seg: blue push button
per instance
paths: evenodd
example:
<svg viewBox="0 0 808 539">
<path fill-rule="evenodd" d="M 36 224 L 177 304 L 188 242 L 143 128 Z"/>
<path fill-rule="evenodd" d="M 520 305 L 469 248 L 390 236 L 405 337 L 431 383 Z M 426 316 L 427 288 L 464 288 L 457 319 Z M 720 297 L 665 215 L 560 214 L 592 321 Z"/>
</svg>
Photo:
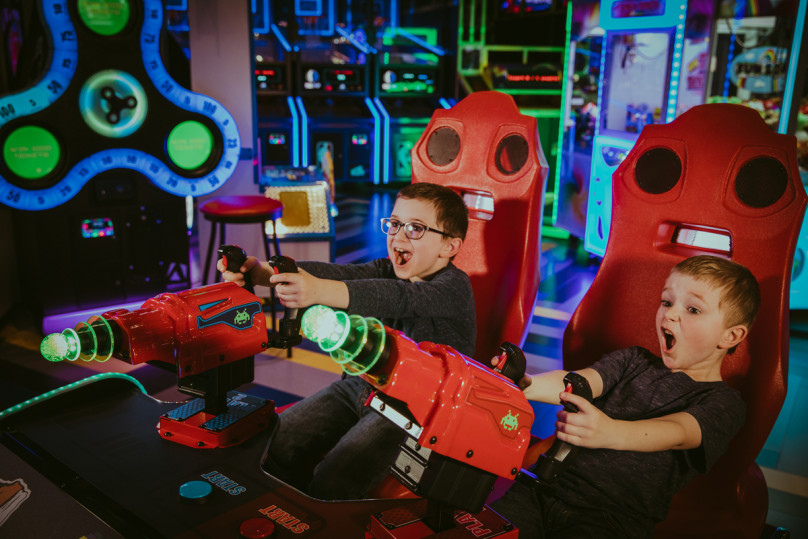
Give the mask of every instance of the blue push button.
<svg viewBox="0 0 808 539">
<path fill-rule="evenodd" d="M 187 482 L 180 486 L 179 491 L 180 498 L 184 501 L 191 503 L 200 504 L 204 503 L 209 499 L 213 492 L 213 487 L 208 481 L 195 480 Z"/>
</svg>

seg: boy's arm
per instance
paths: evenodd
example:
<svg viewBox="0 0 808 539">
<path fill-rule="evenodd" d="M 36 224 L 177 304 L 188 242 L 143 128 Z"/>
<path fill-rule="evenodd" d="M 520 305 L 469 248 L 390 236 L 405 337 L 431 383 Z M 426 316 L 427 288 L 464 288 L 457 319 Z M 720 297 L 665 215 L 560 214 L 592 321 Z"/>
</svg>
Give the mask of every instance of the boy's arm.
<svg viewBox="0 0 808 539">
<path fill-rule="evenodd" d="M 298 268 L 298 273 L 292 273 L 274 274 L 270 277 L 270 281 L 275 287 L 276 294 L 283 305 L 289 308 L 302 308 L 317 304 L 339 309 L 348 309 L 350 298 L 348 288 L 344 282 L 336 280 L 317 278 L 301 268 Z"/>
<path fill-rule="evenodd" d="M 701 446 L 701 428 L 694 416 L 686 412 L 681 412 L 645 420 L 628 421 L 612 419 L 585 399 L 577 395 L 562 393 L 559 397 L 576 405 L 580 411 L 576 413 L 569 413 L 563 410 L 557 414 L 557 437 L 563 441 L 582 447 L 649 452 L 663 451 L 671 449 L 684 450 Z"/>
<path fill-rule="evenodd" d="M 569 371 L 559 370 L 555 370 L 533 375 L 529 375 L 530 381 L 525 388 L 525 383 L 520 382 L 520 387 L 523 387 L 525 396 L 530 400 L 552 404 L 559 404 L 559 391 L 564 391 L 564 378 Z M 596 370 L 589 368 L 575 371 L 588 381 L 594 398 L 599 397 L 603 391 L 603 381 L 600 375 Z"/>
</svg>

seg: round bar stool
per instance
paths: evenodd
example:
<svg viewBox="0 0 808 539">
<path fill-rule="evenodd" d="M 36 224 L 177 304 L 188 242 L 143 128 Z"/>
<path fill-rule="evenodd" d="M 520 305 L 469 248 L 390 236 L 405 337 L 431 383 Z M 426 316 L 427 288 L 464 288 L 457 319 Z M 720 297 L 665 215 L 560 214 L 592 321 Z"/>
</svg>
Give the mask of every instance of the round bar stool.
<svg viewBox="0 0 808 539">
<path fill-rule="evenodd" d="M 261 234 L 264 240 L 266 260 L 270 259 L 269 241 L 265 232 L 264 225 L 266 221 L 273 221 L 273 232 L 272 236 L 276 255 L 280 255 L 280 247 L 275 228 L 276 220 L 282 216 L 283 205 L 280 201 L 260 195 L 238 195 L 234 196 L 225 196 L 210 200 L 200 206 L 200 210 L 205 218 L 210 221 L 212 227 L 203 276 L 203 285 L 207 283 L 207 276 L 211 261 L 216 235 L 216 229 L 219 228 L 220 245 L 226 244 L 225 225 L 229 223 L 234 224 L 245 224 L 253 223 L 261 225 Z"/>
</svg>

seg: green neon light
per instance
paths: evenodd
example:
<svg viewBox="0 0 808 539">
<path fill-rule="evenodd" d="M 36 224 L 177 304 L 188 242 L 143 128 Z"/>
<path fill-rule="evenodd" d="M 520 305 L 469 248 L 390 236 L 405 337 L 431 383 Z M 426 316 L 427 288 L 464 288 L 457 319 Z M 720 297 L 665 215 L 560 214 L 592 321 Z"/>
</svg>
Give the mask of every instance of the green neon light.
<svg viewBox="0 0 808 539">
<path fill-rule="evenodd" d="M 130 5 L 128 0 L 79 0 L 77 4 L 78 12 L 81 20 L 90 30 L 100 35 L 107 36 L 115 35 L 121 32 L 129 21 L 131 12 Z"/>
<path fill-rule="evenodd" d="M 327 351 L 332 359 L 341 366 L 344 372 L 354 376 L 369 372 L 377 363 L 383 354 L 386 337 L 384 326 L 376 318 L 348 315 L 340 311 L 335 311 L 326 306 L 318 305 L 309 308 L 301 319 L 301 328 L 304 335 L 309 339 L 318 344 L 323 351 Z"/>
<path fill-rule="evenodd" d="M 186 170 L 197 169 L 205 163 L 212 153 L 214 139 L 209 129 L 200 122 L 189 120 L 176 125 L 171 131 L 167 139 L 166 149 L 170 159 L 179 167 Z"/>
<path fill-rule="evenodd" d="M 65 393 L 104 379 L 118 378 L 127 380 L 136 386 L 143 394 L 148 395 L 143 385 L 136 379 L 128 375 L 120 373 L 102 373 L 78 381 L 47 392 L 41 395 L 32 398 L 10 407 L 0 412 L 0 420 L 17 412 Z"/>
<path fill-rule="evenodd" d="M 2 152 L 3 160 L 11 171 L 18 176 L 30 180 L 43 178 L 53 171 L 59 162 L 61 154 L 60 145 L 54 135 L 44 128 L 29 125 L 15 129 L 7 138 L 3 145 Z"/>
<path fill-rule="evenodd" d="M 559 124 L 558 135 L 556 140 L 558 146 L 563 147 L 565 120 L 569 114 L 571 97 L 570 92 L 571 86 L 568 82 L 567 78 L 570 72 L 569 58 L 570 54 L 570 38 L 565 39 L 564 56 L 564 62 L 563 66 L 561 103 L 563 104 Z M 560 187 L 560 179 L 563 156 L 563 151 L 556 151 L 556 164 L 554 174 L 554 187 L 553 192 L 558 194 Z M 566 36 L 572 36 L 572 20 L 573 2 L 567 3 L 566 22 Z M 555 226 L 558 216 L 559 196 L 555 196 L 553 202 L 550 223 Z"/>
<path fill-rule="evenodd" d="M 76 360 L 105 362 L 111 357 L 114 345 L 114 339 L 112 327 L 106 319 L 97 316 L 89 319 L 88 323 L 80 322 L 72 329 L 68 328 L 59 333 L 50 334 L 43 339 L 40 346 L 40 351 L 44 358 L 52 362 L 57 362 L 65 360 L 72 361 Z"/>
</svg>

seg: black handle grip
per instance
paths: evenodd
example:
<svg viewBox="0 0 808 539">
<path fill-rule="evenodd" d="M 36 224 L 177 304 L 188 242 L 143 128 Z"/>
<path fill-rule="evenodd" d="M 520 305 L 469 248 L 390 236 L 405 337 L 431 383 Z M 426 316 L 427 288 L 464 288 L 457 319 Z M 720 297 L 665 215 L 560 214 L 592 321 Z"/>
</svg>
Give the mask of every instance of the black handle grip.
<svg viewBox="0 0 808 539">
<path fill-rule="evenodd" d="M 299 309 L 295 308 L 285 308 L 283 317 L 279 322 L 279 330 L 277 336 L 273 336 L 270 340 L 270 346 L 278 348 L 289 348 L 301 342 L 300 332 L 301 328 L 299 317 Z M 286 273 L 298 273 L 298 268 L 295 260 L 289 257 L 281 255 L 274 255 L 268 261 L 269 265 L 273 268 L 275 274 Z"/>
<path fill-rule="evenodd" d="M 518 346 L 505 340 L 500 347 L 501 354 L 498 362 L 494 370 L 502 374 L 518 385 L 519 381 L 524 377 L 526 370 L 526 359 L 522 350 Z"/>
<path fill-rule="evenodd" d="M 245 251 L 237 245 L 221 245 L 218 250 L 219 258 L 222 258 L 226 270 L 231 272 L 238 273 L 241 271 L 241 267 L 246 260 L 247 256 Z M 245 273 L 244 276 L 245 283 L 244 288 L 254 294 L 254 288 L 249 273 Z"/>
<path fill-rule="evenodd" d="M 297 273 L 298 269 L 295 260 L 289 257 L 281 255 L 273 255 L 268 261 L 269 265 L 274 268 L 276 274 L 283 273 Z"/>
<path fill-rule="evenodd" d="M 530 475 L 535 487 L 551 492 L 558 477 L 568 466 L 577 451 L 577 447 L 556 438 L 550 449 L 540 456 L 536 464 L 535 475 Z M 582 396 L 592 403 L 593 397 L 591 389 L 586 378 L 575 372 L 571 371 L 566 374 L 563 380 L 566 388 L 574 394 Z M 575 413 L 579 411 L 578 407 L 566 401 L 564 408 L 567 412 Z"/>
</svg>

